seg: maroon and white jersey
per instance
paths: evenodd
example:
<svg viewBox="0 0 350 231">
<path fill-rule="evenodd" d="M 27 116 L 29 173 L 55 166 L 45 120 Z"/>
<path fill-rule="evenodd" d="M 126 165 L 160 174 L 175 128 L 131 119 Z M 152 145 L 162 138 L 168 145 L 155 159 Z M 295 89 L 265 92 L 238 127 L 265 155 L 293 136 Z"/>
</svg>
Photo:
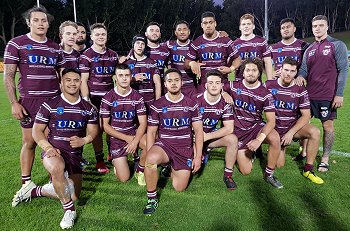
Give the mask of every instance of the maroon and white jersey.
<svg viewBox="0 0 350 231">
<path fill-rule="evenodd" d="M 216 127 L 219 121 L 227 121 L 232 120 L 233 122 L 233 115 L 232 106 L 229 104 L 225 103 L 225 101 L 220 95 L 220 97 L 217 101 L 212 103 L 208 101 L 207 96 L 207 91 L 204 91 L 206 92 L 197 95 L 197 103 L 199 107 L 199 111 L 202 116 L 203 126 L 203 131 L 206 133 L 212 132 L 216 130 Z"/>
<path fill-rule="evenodd" d="M 297 121 L 300 116 L 300 109 L 310 109 L 310 104 L 308 94 L 306 88 L 303 86 L 298 86 L 293 82 L 290 86 L 286 87 L 282 86 L 280 78 L 275 80 L 269 80 L 265 82 L 265 86 L 271 93 L 273 97 L 276 110 L 276 124 L 275 128 L 279 133 L 284 135 L 289 130 L 295 125 Z"/>
<path fill-rule="evenodd" d="M 118 54 L 114 51 L 107 48 L 104 52 L 100 53 L 94 50 L 93 47 L 89 47 L 80 57 L 80 61 L 79 68 L 82 73 L 89 73 L 89 77 L 88 84 L 90 92 L 90 95 L 100 96 L 104 96 L 108 92 L 114 87 L 113 80 L 113 76 L 115 73 L 115 68 L 118 63 Z"/>
<path fill-rule="evenodd" d="M 168 64 L 169 60 L 169 56 L 170 54 L 165 44 L 160 44 L 156 47 L 149 47 L 148 45 L 148 57 L 152 59 L 153 59 L 156 63 L 159 70 L 160 76 L 162 79 L 164 75 L 164 69 Z"/>
<path fill-rule="evenodd" d="M 144 73 L 145 77 L 147 78 L 143 81 L 135 81 L 135 78 L 131 83 L 132 88 L 136 90 L 142 95 L 144 100 L 146 103 L 151 102 L 155 99 L 155 87 L 153 79 L 154 74 L 155 75 L 160 75 L 159 68 L 158 70 L 157 64 L 154 60 L 144 56 L 144 58 L 140 60 L 137 60 L 133 57 L 132 57 L 126 61 L 124 63 L 128 65 L 131 70 L 133 79 L 136 74 L 140 73 Z"/>
<path fill-rule="evenodd" d="M 196 80 L 196 76 L 193 74 L 191 70 L 185 70 L 184 68 L 184 64 L 186 56 L 189 51 L 191 42 L 188 39 L 188 43 L 184 45 L 180 45 L 177 41 L 168 41 L 167 40 L 166 45 L 170 53 L 170 60 L 169 64 L 171 68 L 175 68 L 179 70 L 182 74 L 182 78 L 183 84 L 182 89 L 185 88 L 194 87 L 195 85 L 194 81 Z"/>
<path fill-rule="evenodd" d="M 237 38 L 233 43 L 239 54 L 242 60 L 244 60 L 250 58 L 258 58 L 262 59 L 266 57 L 271 57 L 271 53 L 268 47 L 268 45 L 267 41 L 263 38 L 259 36 L 255 35 L 252 39 L 248 40 L 242 40 L 241 38 Z M 238 68 L 235 73 L 235 81 L 239 81 L 243 79 L 243 72 L 240 71 L 240 68 Z"/>
<path fill-rule="evenodd" d="M 52 98 L 60 93 L 59 82 L 59 77 L 57 73 L 63 66 L 65 62 L 62 52 L 60 49 L 58 44 L 48 39 L 42 42 L 36 41 L 28 34 L 11 39 L 7 44 L 4 55 L 4 64 L 16 64 L 19 69 L 20 76 L 19 77 L 18 86 L 20 97 L 37 98 Z"/>
<path fill-rule="evenodd" d="M 183 95 L 181 97 L 178 101 L 174 102 L 169 99 L 167 94 L 166 94 L 154 102 L 150 107 L 150 114 L 148 118 L 148 126 L 158 126 L 158 136 L 160 140 L 164 139 L 169 144 L 174 147 L 185 148 L 192 147 L 193 142 L 192 133 L 192 123 L 194 122 L 201 121 L 202 118 L 199 112 L 197 103 L 191 99 Z"/>
<path fill-rule="evenodd" d="M 62 94 L 53 98 L 42 104 L 37 114 L 35 119 L 35 123 L 42 124 L 47 124 L 49 130 L 48 139 L 49 143 L 53 145 L 53 147 L 60 149 L 62 151 L 73 154 L 81 154 L 84 147 L 76 148 L 72 148 L 70 145 L 69 138 L 73 136 L 84 137 L 86 133 L 87 124 L 98 124 L 98 113 L 94 107 L 90 103 L 80 98 L 76 103 L 70 103 Z"/>
<path fill-rule="evenodd" d="M 146 110 L 143 98 L 139 93 L 132 89 L 124 95 L 119 94 L 116 88 L 114 88 L 103 97 L 101 101 L 100 114 L 102 118 L 110 118 L 110 124 L 115 130 L 128 135 L 135 134 L 137 127 L 137 117 L 142 115 L 146 115 Z"/>
<path fill-rule="evenodd" d="M 282 40 L 270 46 L 270 50 L 273 62 L 276 70 L 280 69 L 282 66 L 282 64 L 286 57 L 290 57 L 294 59 L 298 62 L 298 68 L 302 62 L 302 58 L 305 51 L 309 45 L 310 44 L 300 39 L 296 39 L 290 44 L 285 44 Z"/>
<path fill-rule="evenodd" d="M 233 45 L 233 41 L 227 37 L 220 37 L 218 32 L 218 35 L 213 39 L 208 39 L 203 35 L 200 36 L 192 42 L 189 52 L 185 58 L 192 61 L 199 61 L 205 64 L 201 68 L 201 76 L 204 78 L 201 78 L 201 83 L 202 85 L 207 81 L 204 77 L 206 73 L 213 69 L 215 69 L 220 66 L 227 66 L 227 67 L 231 66 L 233 60 L 238 57 L 238 52 Z M 227 74 L 225 77 L 227 78 Z"/>
<path fill-rule="evenodd" d="M 225 91 L 229 93 L 233 97 L 234 103 L 234 126 L 241 130 L 248 131 L 253 128 L 257 125 L 263 123 L 263 117 L 262 119 L 263 112 L 275 112 L 275 108 L 273 99 L 272 95 L 260 82 L 256 87 L 252 88 L 246 87 L 243 81 L 232 81 L 229 83 L 225 84 Z"/>
<path fill-rule="evenodd" d="M 65 68 L 70 68 L 79 69 L 79 63 L 80 53 L 77 51 L 73 49 L 72 50 L 71 52 L 67 52 L 61 48 L 66 62 L 65 63 L 63 66 Z"/>
</svg>

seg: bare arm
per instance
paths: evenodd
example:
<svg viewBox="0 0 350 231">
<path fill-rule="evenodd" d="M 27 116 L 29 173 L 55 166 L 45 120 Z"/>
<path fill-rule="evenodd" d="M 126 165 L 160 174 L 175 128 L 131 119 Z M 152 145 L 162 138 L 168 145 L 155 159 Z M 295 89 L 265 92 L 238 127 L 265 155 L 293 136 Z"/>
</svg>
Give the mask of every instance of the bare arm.
<svg viewBox="0 0 350 231">
<path fill-rule="evenodd" d="M 147 151 L 152 147 L 155 142 L 156 136 L 158 130 L 158 126 L 148 126 L 147 129 L 147 133 L 146 137 L 147 141 L 146 140 L 147 146 Z"/>
<path fill-rule="evenodd" d="M 81 95 L 84 99 L 86 96 L 89 100 L 89 93 L 88 82 L 87 84 L 89 77 L 89 73 L 82 73 L 81 76 L 82 81 L 80 89 L 81 93 Z"/>
<path fill-rule="evenodd" d="M 197 172 L 200 168 L 201 167 L 201 163 L 203 144 L 204 137 L 203 132 L 203 125 L 202 121 L 197 121 L 192 123 L 192 127 L 194 131 L 195 137 L 195 145 L 194 145 L 196 156 L 194 156 L 193 163 L 192 162 L 193 173 Z"/>
<path fill-rule="evenodd" d="M 226 120 L 228 121 L 223 121 L 223 127 L 215 131 L 208 133 L 204 133 L 204 142 L 209 140 L 221 138 L 229 134 L 233 133 L 234 121 L 232 120 Z"/>
<path fill-rule="evenodd" d="M 139 143 L 144 134 L 145 134 L 147 126 L 147 119 L 146 115 L 140 115 L 142 116 L 138 116 L 139 126 L 137 129 L 136 133 L 133 139 L 127 146 L 127 153 L 135 153 L 135 150 L 136 152 L 139 145 Z"/>
<path fill-rule="evenodd" d="M 273 78 L 273 72 L 272 61 L 271 57 L 266 57 L 264 58 L 263 58 L 265 66 L 265 69 L 267 77 L 268 80 L 272 80 Z"/>
<path fill-rule="evenodd" d="M 156 74 L 153 76 L 153 80 L 155 85 L 155 98 L 156 100 L 160 98 L 161 96 L 161 88 L 162 88 L 161 84 L 160 75 Z"/>
<path fill-rule="evenodd" d="M 47 124 L 44 124 L 34 123 L 32 131 L 32 134 L 33 138 L 40 148 L 42 148 L 46 153 L 46 155 L 48 158 L 56 156 L 60 157 L 60 150 L 55 148 L 47 141 L 47 137 L 44 132 L 47 126 Z"/>
</svg>

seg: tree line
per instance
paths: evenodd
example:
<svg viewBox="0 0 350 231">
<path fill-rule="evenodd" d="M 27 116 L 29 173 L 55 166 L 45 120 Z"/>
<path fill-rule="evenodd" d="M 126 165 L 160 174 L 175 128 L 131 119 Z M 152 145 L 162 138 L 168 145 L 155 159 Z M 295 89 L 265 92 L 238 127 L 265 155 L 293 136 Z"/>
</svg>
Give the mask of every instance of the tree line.
<svg viewBox="0 0 350 231">
<path fill-rule="evenodd" d="M 76 0 L 77 20 L 88 26 L 96 22 L 103 22 L 108 27 L 109 37 L 108 46 L 114 50 L 125 51 L 130 50 L 132 37 L 136 34 L 143 33 L 148 22 L 157 20 L 161 25 L 163 41 L 174 38 L 173 32 L 175 21 L 184 19 L 190 23 L 192 39 L 203 33 L 200 26 L 200 16 L 205 11 L 213 11 L 217 17 L 218 29 L 226 31 L 233 40 L 241 35 L 238 27 L 240 16 L 246 13 L 254 13 L 256 26 L 255 33 L 259 35 L 264 35 L 264 0 L 225 0 L 222 6 L 216 5 L 213 0 L 126 0 Z M 329 33 L 350 30 L 350 0 L 293 0 L 269 0 L 268 9 L 269 42 L 274 42 L 280 39 L 279 28 L 279 21 L 288 16 L 295 20 L 298 28 L 297 37 L 304 38 L 312 35 L 311 22 L 312 17 L 318 14 L 325 14 L 329 19 Z M 0 51 L 4 50 L 5 44 L 12 38 L 28 31 L 22 17 L 24 12 L 36 4 L 36 0 L 1 0 L 0 5 Z M 40 2 L 55 18 L 47 36 L 59 43 L 58 30 L 60 23 L 66 20 L 74 20 L 72 0 L 41 0 Z"/>
</svg>

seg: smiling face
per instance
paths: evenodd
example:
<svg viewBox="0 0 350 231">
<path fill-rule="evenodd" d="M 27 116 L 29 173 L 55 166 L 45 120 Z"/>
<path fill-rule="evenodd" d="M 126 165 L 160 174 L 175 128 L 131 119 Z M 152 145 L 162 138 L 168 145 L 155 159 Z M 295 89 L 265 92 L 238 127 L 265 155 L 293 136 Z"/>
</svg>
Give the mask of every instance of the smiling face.
<svg viewBox="0 0 350 231">
<path fill-rule="evenodd" d="M 30 29 L 30 31 L 32 35 L 41 36 L 45 36 L 49 27 L 49 24 L 48 19 L 46 14 L 42 12 L 33 12 L 30 14 L 30 18 L 28 22 L 27 20 L 27 24 Z"/>
<path fill-rule="evenodd" d="M 81 83 L 81 78 L 79 74 L 74 72 L 68 72 L 62 76 L 61 83 L 61 89 L 64 94 L 72 95 L 75 96 L 79 94 L 79 91 Z"/>
<path fill-rule="evenodd" d="M 177 38 L 180 42 L 186 42 L 188 39 L 190 34 L 190 30 L 186 24 L 182 23 L 182 24 L 177 25 L 175 30 L 175 34 Z"/>
<path fill-rule="evenodd" d="M 92 30 L 91 35 L 91 39 L 93 42 L 95 44 L 99 46 L 105 46 L 107 41 L 107 31 L 103 28 L 96 28 Z"/>
</svg>

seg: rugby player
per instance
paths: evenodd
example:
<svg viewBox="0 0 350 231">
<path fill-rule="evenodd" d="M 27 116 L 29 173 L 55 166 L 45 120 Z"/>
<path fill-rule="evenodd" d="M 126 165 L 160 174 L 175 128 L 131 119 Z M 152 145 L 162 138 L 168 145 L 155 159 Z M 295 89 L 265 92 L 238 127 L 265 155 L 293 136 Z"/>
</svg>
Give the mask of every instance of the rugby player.
<svg viewBox="0 0 350 231">
<path fill-rule="evenodd" d="M 168 92 L 164 96 L 157 100 L 151 105 L 148 119 L 147 138 L 147 152 L 145 170 L 145 176 L 148 200 L 143 214 L 149 215 L 153 214 L 158 206 L 157 189 L 158 176 L 157 169 L 157 165 L 171 163 L 171 168 L 172 184 L 176 191 L 183 191 L 187 188 L 191 173 L 197 172 L 201 166 L 201 162 L 203 142 L 203 128 L 198 106 L 195 101 L 185 96 L 181 92 L 182 81 L 181 79 L 181 71 L 171 68 L 166 71 L 164 76 L 165 84 Z M 193 155 L 193 140 L 192 129 L 194 130 L 196 155 Z"/>
<path fill-rule="evenodd" d="M 306 150 L 307 153 L 306 160 L 303 171 L 303 176 L 309 179 L 316 184 L 322 184 L 324 183 L 322 179 L 314 174 L 313 169 L 313 165 L 317 155 L 320 138 L 320 130 L 313 125 L 309 124 L 309 121 L 311 117 L 310 104 L 307 91 L 304 86 L 299 86 L 294 83 L 294 78 L 297 74 L 298 61 L 291 57 L 288 57 L 283 60 L 279 78 L 274 80 L 269 80 L 265 82 L 265 86 L 271 93 L 274 99 L 274 103 L 276 110 L 276 123 L 275 130 L 279 133 L 281 140 L 281 153 L 277 162 L 277 167 L 282 167 L 285 163 L 285 154 L 286 146 L 290 145 L 294 139 L 308 139 Z"/>
<path fill-rule="evenodd" d="M 90 28 L 93 45 L 89 48 L 81 55 L 79 67 L 82 73 L 81 96 L 86 100 L 91 102 L 99 111 L 102 97 L 114 87 L 112 77 L 115 73 L 115 67 L 118 63 L 118 54 L 114 51 L 106 47 L 107 37 L 107 30 L 104 24 L 98 23 L 94 23 Z M 102 135 L 103 132 L 101 127 L 98 137 L 93 142 L 93 146 L 95 153 L 97 171 L 101 173 L 108 173 L 109 170 L 104 162 L 103 144 Z"/>
<path fill-rule="evenodd" d="M 204 163 L 207 162 L 208 155 L 207 148 L 226 147 L 225 156 L 225 165 L 223 181 L 228 189 L 233 190 L 237 188 L 236 184 L 232 178 L 234 165 L 237 155 L 237 138 L 233 133 L 234 124 L 232 106 L 226 103 L 223 97 L 221 97 L 221 93 L 223 85 L 222 80 L 223 76 L 220 71 L 214 69 L 206 73 L 205 77 L 207 81 L 205 85 L 206 91 L 198 95 L 196 99 L 199 107 L 199 111 L 202 116 L 204 136 L 204 145 L 203 149 Z M 219 121 L 223 122 L 221 128 L 217 129 Z"/>
<path fill-rule="evenodd" d="M 347 48 L 344 43 L 328 35 L 328 20 L 326 16 L 322 15 L 317 15 L 312 20 L 312 30 L 316 40 L 306 49 L 296 82 L 299 86 L 307 81 L 306 87 L 309 95 L 311 108 L 311 115 L 321 120 L 323 131 L 323 155 L 318 167 L 319 172 L 325 172 L 329 170 L 329 158 L 334 141 L 334 120 L 337 116 L 337 109 L 343 106 L 343 100 L 344 91 L 348 74 L 348 69 Z"/>
<path fill-rule="evenodd" d="M 74 49 L 73 50 L 73 46 L 76 44 L 77 36 L 77 28 L 78 28 L 77 24 L 71 21 L 66 21 L 62 23 L 61 24 L 59 28 L 59 34 L 61 41 L 60 47 L 61 47 L 66 62 L 64 66 L 66 68 L 74 68 L 78 69 L 79 67 L 79 61 L 80 53 Z"/>
<path fill-rule="evenodd" d="M 32 136 L 32 129 L 36 113 L 43 102 L 51 98 L 60 94 L 59 77 L 64 62 L 64 58 L 58 44 L 47 38 L 47 32 L 49 25 L 53 18 L 43 7 L 33 7 L 26 12 L 24 16 L 27 25 L 30 30 L 29 33 L 14 38 L 9 41 L 6 47 L 4 57 L 4 83 L 5 87 L 11 107 L 13 117 L 20 121 L 22 136 L 22 146 L 20 156 L 22 187 L 20 191 L 31 185 L 31 173 L 34 160 L 36 144 Z M 20 73 L 18 82 L 19 100 L 17 97 L 15 75 L 18 67 Z"/>
<path fill-rule="evenodd" d="M 43 186 L 37 186 L 31 181 L 26 189 L 20 190 L 13 199 L 12 206 L 16 206 L 18 203 L 27 201 L 34 197 L 40 197 L 45 196 L 59 199 L 65 212 L 60 224 L 62 229 L 70 228 L 74 225 L 74 221 L 76 217 L 76 210 L 73 201 L 79 197 L 82 186 L 82 171 L 80 164 L 82 157 L 82 153 L 83 145 L 91 142 L 96 136 L 98 132 L 98 114 L 95 108 L 89 103 L 81 99 L 79 92 L 81 81 L 80 73 L 77 69 L 71 68 L 63 69 L 61 83 L 62 94 L 42 104 L 36 116 L 33 128 L 33 138 L 43 150 L 42 155 L 43 164 L 45 168 L 51 176 L 52 184 L 48 184 Z M 49 128 L 49 133 L 46 137 L 45 130 Z"/>
<path fill-rule="evenodd" d="M 86 29 L 83 23 L 77 22 L 76 24 L 78 25 L 77 32 L 77 38 L 76 42 L 73 47 L 73 48 L 81 54 L 88 48 L 86 45 Z"/>
</svg>

